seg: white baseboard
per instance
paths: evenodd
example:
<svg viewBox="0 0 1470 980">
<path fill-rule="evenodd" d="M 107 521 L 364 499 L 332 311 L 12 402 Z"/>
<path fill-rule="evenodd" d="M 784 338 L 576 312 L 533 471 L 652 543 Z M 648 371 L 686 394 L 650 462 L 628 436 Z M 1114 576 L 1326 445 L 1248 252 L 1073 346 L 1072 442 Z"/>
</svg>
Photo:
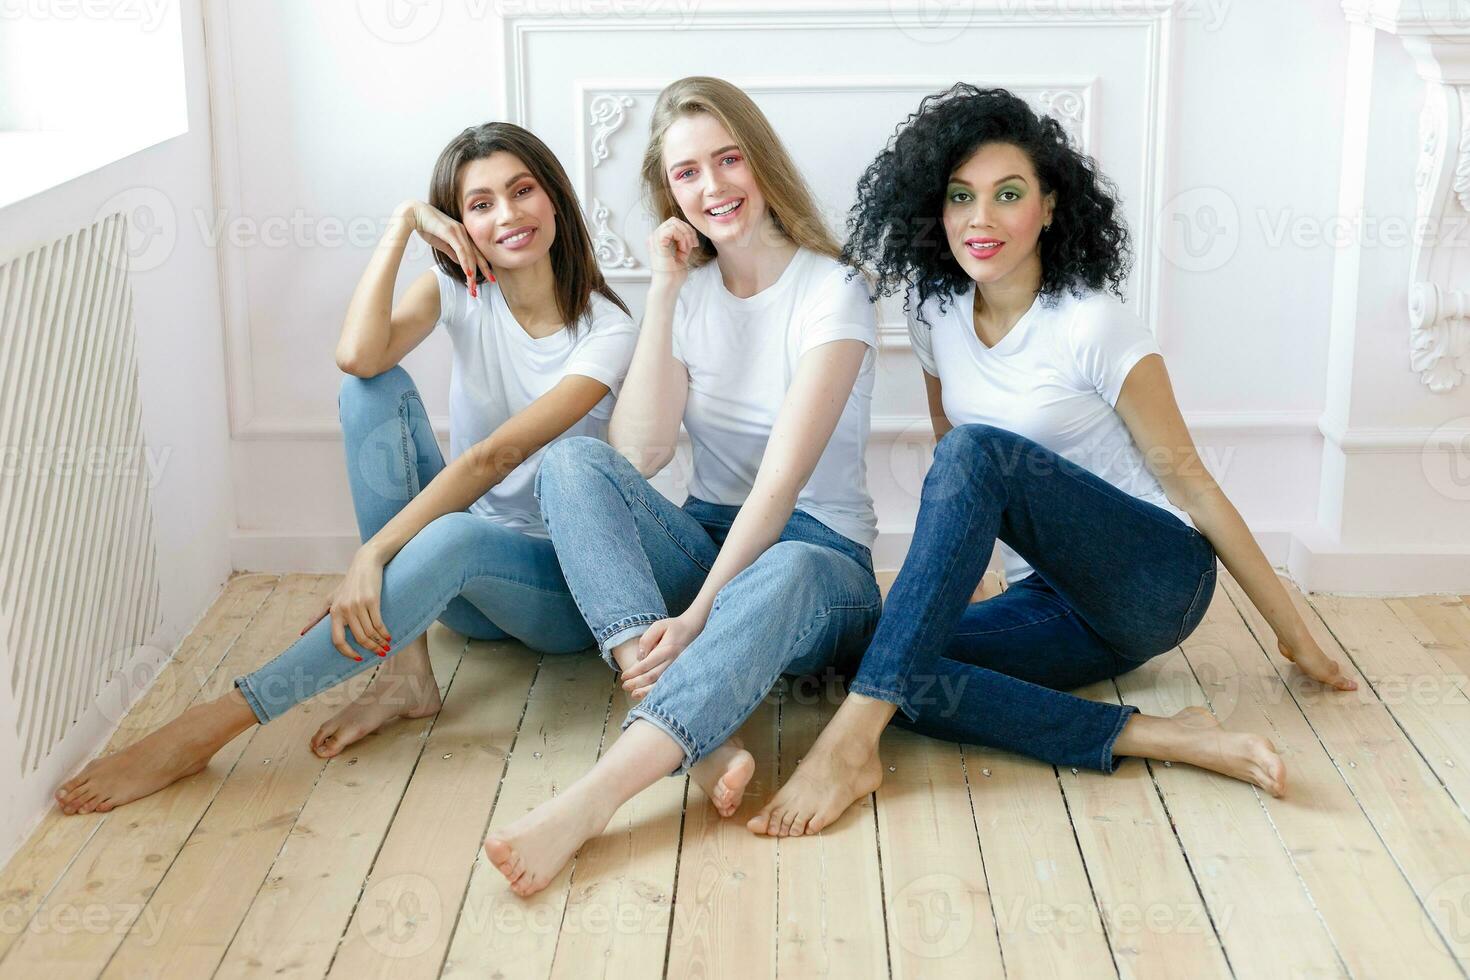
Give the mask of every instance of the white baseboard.
<svg viewBox="0 0 1470 980">
<path fill-rule="evenodd" d="M 1293 536 L 1286 567 L 1290 577 L 1305 592 L 1320 592 L 1372 596 L 1419 595 L 1443 593 L 1470 594 L 1470 550 L 1362 551 L 1345 549 L 1324 529 L 1314 526 L 1298 529 Z"/>
</svg>

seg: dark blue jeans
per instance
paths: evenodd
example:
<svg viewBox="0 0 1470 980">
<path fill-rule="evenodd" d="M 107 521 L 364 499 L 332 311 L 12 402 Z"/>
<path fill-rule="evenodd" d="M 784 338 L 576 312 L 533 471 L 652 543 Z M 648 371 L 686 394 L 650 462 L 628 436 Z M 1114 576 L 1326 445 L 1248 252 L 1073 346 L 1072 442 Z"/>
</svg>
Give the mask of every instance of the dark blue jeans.
<svg viewBox="0 0 1470 980">
<path fill-rule="evenodd" d="M 1016 433 L 984 425 L 960 425 L 940 440 L 924 483 L 913 542 L 885 603 L 877 630 L 847 690 L 898 704 L 895 724 L 945 740 L 999 747 L 1058 765 L 1114 771 L 1113 744 L 1135 707 L 1086 700 L 1063 692 L 1127 672 L 1181 642 L 1202 620 L 1216 585 L 1216 555 L 1207 538 L 1166 510 L 1118 489 L 1096 475 Z M 1034 573 L 987 601 L 969 603 L 999 537 L 1031 565 Z"/>
</svg>

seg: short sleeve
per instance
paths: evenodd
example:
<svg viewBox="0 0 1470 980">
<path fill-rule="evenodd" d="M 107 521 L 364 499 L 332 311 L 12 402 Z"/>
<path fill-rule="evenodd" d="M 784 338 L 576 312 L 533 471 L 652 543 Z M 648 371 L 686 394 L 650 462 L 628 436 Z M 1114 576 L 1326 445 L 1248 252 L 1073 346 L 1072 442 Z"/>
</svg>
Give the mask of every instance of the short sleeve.
<svg viewBox="0 0 1470 980">
<path fill-rule="evenodd" d="M 439 289 L 440 311 L 439 324 L 444 325 L 452 334 L 465 321 L 468 310 L 469 291 L 463 282 L 449 277 L 436 263 L 433 268 Z"/>
<path fill-rule="evenodd" d="M 606 385 L 615 396 L 618 392 L 629 368 L 638 337 L 638 331 L 630 316 L 601 294 L 592 293 L 590 315 L 583 317 L 573 351 L 562 375 L 580 375 L 592 378 Z"/>
<path fill-rule="evenodd" d="M 1077 368 L 1084 383 L 1101 395 L 1110 406 L 1115 406 L 1129 372 L 1145 356 L 1161 352 L 1155 339 L 1138 317 L 1111 296 L 1097 295 L 1079 303 L 1069 331 L 1069 337 Z"/>
<path fill-rule="evenodd" d="M 868 287 L 861 274 L 850 275 L 851 270 L 844 266 L 833 270 L 805 313 L 799 350 L 799 355 L 828 342 L 844 339 L 856 339 L 875 349 L 878 345 L 875 306 L 870 301 Z"/>
<path fill-rule="evenodd" d="M 919 319 L 919 306 L 916 293 L 911 289 L 905 297 L 905 317 L 911 348 L 924 371 L 933 378 L 939 376 L 933 353 L 932 326 Z"/>
</svg>

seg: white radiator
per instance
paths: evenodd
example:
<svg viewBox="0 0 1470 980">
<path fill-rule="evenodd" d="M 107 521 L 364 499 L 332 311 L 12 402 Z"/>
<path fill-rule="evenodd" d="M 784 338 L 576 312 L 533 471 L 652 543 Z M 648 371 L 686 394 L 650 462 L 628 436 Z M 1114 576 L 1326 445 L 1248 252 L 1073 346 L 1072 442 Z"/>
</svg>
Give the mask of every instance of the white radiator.
<svg viewBox="0 0 1470 980">
<path fill-rule="evenodd" d="M 143 442 L 124 215 L 117 214 L 0 266 L 0 661 L 7 669 L 23 772 L 33 771 L 159 623 L 159 591 L 150 491 L 157 465 Z"/>
</svg>

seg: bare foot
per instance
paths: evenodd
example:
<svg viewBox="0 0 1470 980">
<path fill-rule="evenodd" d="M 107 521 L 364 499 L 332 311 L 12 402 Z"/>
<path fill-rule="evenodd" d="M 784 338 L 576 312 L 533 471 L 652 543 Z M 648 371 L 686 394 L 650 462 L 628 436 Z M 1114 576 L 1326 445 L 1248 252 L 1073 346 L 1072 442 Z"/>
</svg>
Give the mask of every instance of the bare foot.
<svg viewBox="0 0 1470 980">
<path fill-rule="evenodd" d="M 429 663 L 426 636 L 421 636 L 382 665 L 370 685 L 350 704 L 320 726 L 310 741 L 311 751 L 320 758 L 331 758 L 394 719 L 418 719 L 436 714 L 442 706 L 441 696 Z"/>
<path fill-rule="evenodd" d="M 705 793 L 721 816 L 727 818 L 734 814 L 743 801 L 745 788 L 754 774 L 755 760 L 737 736 L 733 736 L 689 769 L 691 777 Z"/>
<path fill-rule="evenodd" d="M 1183 762 L 1248 782 L 1278 797 L 1283 796 L 1286 789 L 1286 768 L 1273 743 L 1258 734 L 1226 731 L 1206 708 L 1192 705 L 1166 719 L 1136 714 L 1132 716 L 1115 744 L 1115 754 L 1132 755 Z"/>
<path fill-rule="evenodd" d="M 851 805 L 877 790 L 882 783 L 882 768 L 876 747 L 836 738 L 827 739 L 828 727 L 790 778 L 758 814 L 747 822 L 747 828 L 754 833 L 772 836 L 799 836 L 817 833 L 837 820 Z"/>
<path fill-rule="evenodd" d="M 87 764 L 81 772 L 58 788 L 54 795 L 62 811 L 68 815 L 107 811 L 153 793 L 181 779 L 202 771 L 215 753 L 239 733 L 257 722 L 240 693 L 234 691 L 215 701 L 191 707 L 174 720 L 125 749 Z"/>
<path fill-rule="evenodd" d="M 540 805 L 504 830 L 492 833 L 484 843 L 484 851 L 491 862 L 506 878 L 514 894 L 525 898 L 545 888 L 561 871 L 586 841 L 604 830 L 613 814 L 573 789 Z"/>
</svg>

